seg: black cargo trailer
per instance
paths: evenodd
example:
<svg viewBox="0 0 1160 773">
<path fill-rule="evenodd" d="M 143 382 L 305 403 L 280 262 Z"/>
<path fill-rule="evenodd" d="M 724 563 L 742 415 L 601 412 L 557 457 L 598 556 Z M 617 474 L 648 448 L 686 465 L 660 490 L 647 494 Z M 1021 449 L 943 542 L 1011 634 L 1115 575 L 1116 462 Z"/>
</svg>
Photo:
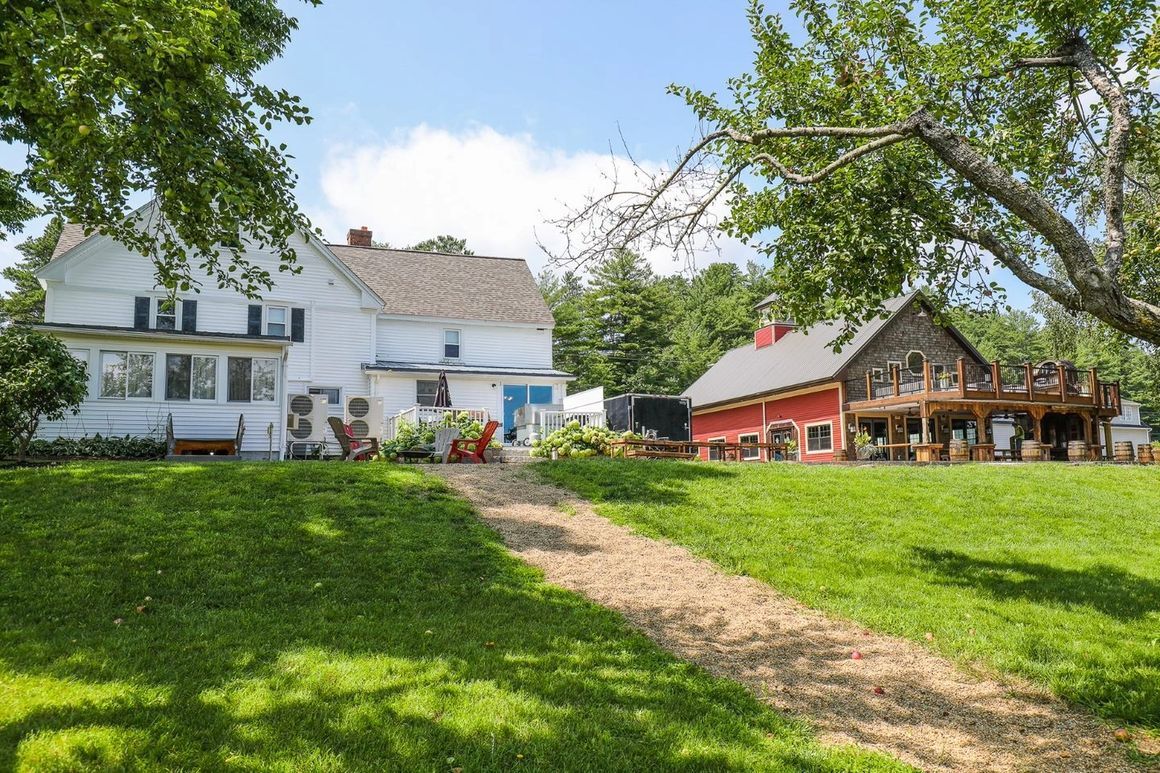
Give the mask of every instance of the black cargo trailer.
<svg viewBox="0 0 1160 773">
<path fill-rule="evenodd" d="M 617 432 L 631 431 L 649 438 L 666 439 L 677 441 L 691 441 L 691 402 L 689 398 L 665 395 L 626 394 L 604 400 L 607 426 Z"/>
</svg>

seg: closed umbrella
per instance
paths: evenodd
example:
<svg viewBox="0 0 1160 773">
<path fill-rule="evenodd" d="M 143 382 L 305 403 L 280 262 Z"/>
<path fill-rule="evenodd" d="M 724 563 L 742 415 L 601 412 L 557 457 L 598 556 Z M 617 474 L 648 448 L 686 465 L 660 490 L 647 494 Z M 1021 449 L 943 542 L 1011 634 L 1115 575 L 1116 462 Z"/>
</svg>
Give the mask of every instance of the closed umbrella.
<svg viewBox="0 0 1160 773">
<path fill-rule="evenodd" d="M 452 407 L 452 403 L 445 371 L 441 371 L 438 377 L 437 391 L 434 400 L 433 407 L 440 408 L 448 408 Z"/>
</svg>

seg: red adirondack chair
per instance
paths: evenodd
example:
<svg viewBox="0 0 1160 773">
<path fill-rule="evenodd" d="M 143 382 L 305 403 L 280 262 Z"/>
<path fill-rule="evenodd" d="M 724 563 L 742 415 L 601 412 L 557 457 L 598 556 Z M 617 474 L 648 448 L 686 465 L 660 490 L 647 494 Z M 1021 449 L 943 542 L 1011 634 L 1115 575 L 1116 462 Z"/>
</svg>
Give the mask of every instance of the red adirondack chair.
<svg viewBox="0 0 1160 773">
<path fill-rule="evenodd" d="M 474 440 L 459 438 L 454 439 L 447 457 L 447 462 L 460 461 L 471 463 L 486 463 L 485 451 L 490 443 L 495 432 L 498 428 L 499 422 L 493 420 L 487 423 L 480 438 Z"/>
</svg>

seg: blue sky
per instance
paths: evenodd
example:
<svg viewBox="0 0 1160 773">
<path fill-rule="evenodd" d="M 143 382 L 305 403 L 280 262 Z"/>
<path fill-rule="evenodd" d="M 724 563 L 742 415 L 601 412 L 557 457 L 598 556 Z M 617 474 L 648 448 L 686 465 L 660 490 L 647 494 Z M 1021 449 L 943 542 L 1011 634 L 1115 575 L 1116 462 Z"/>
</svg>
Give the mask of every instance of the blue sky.
<svg viewBox="0 0 1160 773">
<path fill-rule="evenodd" d="M 636 160 L 658 163 L 671 159 L 697 134 L 698 127 L 682 101 L 664 92 L 671 81 L 719 91 L 727 78 L 748 68 L 752 51 L 742 0 L 640 0 L 628 3 L 599 0 L 540 3 L 511 0 L 489 3 L 448 0 L 438 3 L 331 0 L 318 8 L 287 0 L 282 5 L 299 18 L 300 27 L 283 58 L 266 69 L 265 81 L 300 95 L 316 119 L 311 125 L 276 130 L 296 158 L 300 205 L 331 240 L 342 241 L 347 228 L 366 225 L 378 239 L 402 246 L 442 232 L 464 236 L 477 252 L 527 257 L 536 269 L 546 262 L 535 241 L 546 236 L 543 221 L 602 184 L 598 174 L 609 162 L 610 146 L 620 154 L 621 132 Z M 753 254 L 736 243 L 724 243 L 724 252 L 701 260 L 729 259 L 744 263 Z M 675 271 L 681 266 L 663 254 L 651 258 L 658 271 Z M 16 238 L 0 244 L 0 266 L 12 262 Z M 0 151 L 0 163 L 12 156 Z"/>
</svg>

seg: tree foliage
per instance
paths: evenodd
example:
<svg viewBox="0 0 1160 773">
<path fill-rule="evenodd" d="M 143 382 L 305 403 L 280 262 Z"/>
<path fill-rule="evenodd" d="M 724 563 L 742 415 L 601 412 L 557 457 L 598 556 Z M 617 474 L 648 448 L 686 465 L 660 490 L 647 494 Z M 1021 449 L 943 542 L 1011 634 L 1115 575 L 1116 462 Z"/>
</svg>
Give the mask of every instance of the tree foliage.
<svg viewBox="0 0 1160 773">
<path fill-rule="evenodd" d="M 750 341 L 756 321 L 754 305 L 771 291 L 765 271 L 752 264 L 744 271 L 730 263 L 713 264 L 690 276 L 658 277 L 641 257 L 626 250 L 586 278 L 574 272 L 555 274 L 547 270 L 539 276 L 540 288 L 557 322 L 554 331 L 554 366 L 577 376 L 572 391 L 603 385 L 608 395 L 631 392 L 679 394 L 730 349 Z"/>
<path fill-rule="evenodd" d="M 407 248 L 411 250 L 449 254 L 474 255 L 473 251 L 467 248 L 467 243 L 466 239 L 444 234 L 423 240 Z"/>
<path fill-rule="evenodd" d="M 1004 293 L 992 280 L 993 261 L 1067 309 L 1089 313 L 1120 331 L 1160 344 L 1160 219 L 1155 185 L 1160 147 L 1160 104 L 1152 78 L 1160 65 L 1160 24 L 1153 0 L 1107 3 L 1094 0 L 841 0 L 794 0 L 789 4 L 805 31 L 805 42 L 795 42 L 781 19 L 753 1 L 749 14 L 756 49 L 753 70 L 730 80 L 727 97 L 674 86 L 708 130 L 669 171 L 634 176 L 633 185 L 596 197 L 561 222 L 570 230 L 573 259 L 602 257 L 619 244 L 688 245 L 709 227 L 715 198 L 726 197 L 729 213 L 720 224 L 726 233 L 756 245 L 773 260 L 773 279 L 787 311 L 804 323 L 841 318 L 850 322 L 842 342 L 906 286 L 926 285 L 945 306 L 968 299 L 998 301 Z M 1064 269 L 1058 276 L 1045 270 L 1052 259 Z"/>
<path fill-rule="evenodd" d="M 32 323 L 43 320 L 45 293 L 36 276 L 36 271 L 48 263 L 59 239 L 63 224 L 62 218 L 56 217 L 49 222 L 41 236 L 28 239 L 16 247 L 22 257 L 15 265 L 0 269 L 0 276 L 14 284 L 13 289 L 0 298 L 0 322 Z"/>
<path fill-rule="evenodd" d="M 22 167 L 0 170 L 0 226 L 11 232 L 42 210 L 101 231 L 153 259 L 157 286 L 189 292 L 204 279 L 253 295 L 273 286 L 270 273 L 245 259 L 239 233 L 280 257 L 280 270 L 296 271 L 292 237 L 311 229 L 292 197 L 296 180 L 283 145 L 275 146 L 266 135 L 277 122 L 304 124 L 311 119 L 297 97 L 257 82 L 259 69 L 281 54 L 297 22 L 270 0 L 55 0 L 0 4 L 0 141 L 29 148 Z M 145 191 L 157 197 L 137 216 L 129 200 Z"/>
<path fill-rule="evenodd" d="M 72 356 L 60 339 L 17 325 L 0 328 L 0 446 L 9 444 L 15 447 L 18 458 L 22 459 L 26 456 L 29 444 L 42 420 L 58 420 L 69 412 L 76 413 L 87 392 L 87 367 Z"/>
</svg>

